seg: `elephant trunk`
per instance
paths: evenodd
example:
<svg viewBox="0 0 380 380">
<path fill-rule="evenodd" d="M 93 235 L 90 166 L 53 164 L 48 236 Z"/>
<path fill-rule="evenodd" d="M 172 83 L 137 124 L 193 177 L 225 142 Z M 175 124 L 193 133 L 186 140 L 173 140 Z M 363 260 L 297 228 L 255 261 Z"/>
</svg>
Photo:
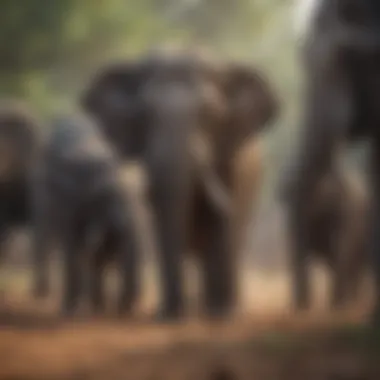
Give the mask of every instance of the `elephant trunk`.
<svg viewBox="0 0 380 380">
<path fill-rule="evenodd" d="M 212 205 L 219 211 L 228 216 L 232 213 L 231 197 L 217 172 L 214 161 L 215 153 L 208 137 L 204 131 L 204 125 L 200 124 L 197 117 L 199 113 L 197 108 L 198 104 L 197 98 L 192 94 L 181 89 L 173 85 L 159 91 L 150 89 L 148 99 L 150 106 L 150 114 L 153 118 L 156 132 L 160 132 L 161 136 L 157 139 L 161 141 L 163 147 L 170 148 L 173 152 L 178 149 L 180 150 L 175 154 L 178 164 L 187 160 L 195 175 L 199 179 L 204 192 Z M 189 156 L 187 158 L 181 157 L 184 154 Z M 165 92 L 165 97 L 160 96 Z M 170 139 L 173 143 L 168 143 Z M 163 151 L 163 155 L 168 154 Z M 173 161 L 171 165 L 176 165 Z"/>
</svg>

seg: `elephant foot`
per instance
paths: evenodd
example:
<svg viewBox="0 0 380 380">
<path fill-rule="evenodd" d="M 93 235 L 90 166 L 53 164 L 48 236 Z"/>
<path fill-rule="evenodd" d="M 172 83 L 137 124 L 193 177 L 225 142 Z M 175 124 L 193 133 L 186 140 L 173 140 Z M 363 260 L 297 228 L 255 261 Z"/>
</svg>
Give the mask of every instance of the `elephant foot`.
<svg viewBox="0 0 380 380">
<path fill-rule="evenodd" d="M 96 316 L 104 315 L 106 312 L 106 306 L 103 297 L 96 294 L 97 295 L 93 295 L 91 301 L 90 300 L 90 305 L 91 313 Z"/>
<path fill-rule="evenodd" d="M 74 317 L 75 317 L 77 310 L 78 309 L 76 303 L 72 302 L 66 302 L 62 305 L 61 310 L 61 316 L 65 319 L 71 319 Z"/>
<path fill-rule="evenodd" d="M 132 316 L 133 312 L 133 305 L 129 305 L 121 304 L 121 305 L 119 304 L 117 308 L 117 314 L 119 317 L 123 317 L 128 316 L 126 317 Z"/>
<path fill-rule="evenodd" d="M 106 307 L 105 309 L 104 305 L 93 305 L 91 310 L 91 314 L 96 317 L 100 317 L 105 315 L 106 313 Z"/>
<path fill-rule="evenodd" d="M 153 318 L 154 321 L 158 323 L 173 323 L 178 322 L 182 320 L 184 316 L 184 314 L 182 310 L 167 308 L 163 308 L 156 312 L 156 313 Z"/>
<path fill-rule="evenodd" d="M 63 319 L 67 320 L 71 320 L 75 318 L 76 316 L 76 310 L 70 310 L 64 309 L 61 311 L 61 315 Z"/>
<path fill-rule="evenodd" d="M 49 291 L 48 286 L 47 286 L 43 284 L 37 284 L 34 288 L 32 292 L 32 295 L 33 297 L 38 299 L 45 298 L 49 295 Z"/>
<path fill-rule="evenodd" d="M 206 319 L 212 322 L 222 322 L 230 319 L 232 315 L 232 313 L 222 312 L 208 312 L 206 315 Z"/>
<path fill-rule="evenodd" d="M 238 304 L 238 300 L 236 296 L 235 297 L 236 292 L 232 291 L 231 289 L 225 290 L 221 293 L 220 289 L 215 289 L 213 292 L 209 291 L 204 300 L 204 304 L 203 308 L 207 318 L 214 320 L 221 320 L 225 319 L 230 318 L 236 309 Z"/>
<path fill-rule="evenodd" d="M 309 288 L 308 286 L 300 285 L 302 286 L 297 286 L 295 290 L 294 307 L 295 311 L 300 312 L 309 310 L 311 306 L 311 302 Z"/>
<path fill-rule="evenodd" d="M 235 308 L 229 305 L 228 306 L 222 305 L 224 306 L 218 305 L 216 306 L 208 306 L 206 309 L 206 317 L 211 320 L 216 321 L 220 321 L 228 319 L 234 314 Z"/>
<path fill-rule="evenodd" d="M 305 304 L 301 303 L 303 304 L 295 304 L 294 307 L 294 311 L 297 312 L 306 312 L 310 310 L 310 306 L 309 304 Z"/>
<path fill-rule="evenodd" d="M 330 309 L 338 311 L 344 309 L 348 304 L 349 299 L 349 295 L 345 288 L 344 290 L 343 285 L 339 283 L 335 285 L 335 287 L 332 292 L 332 296 L 330 304 Z"/>
<path fill-rule="evenodd" d="M 120 316 L 128 316 L 132 315 L 138 299 L 137 294 L 136 292 L 131 292 L 127 291 L 129 292 L 124 292 L 120 297 L 117 304 L 117 314 Z"/>
<path fill-rule="evenodd" d="M 306 311 L 310 309 L 311 305 L 310 299 L 305 297 L 306 298 L 298 298 L 295 300 L 294 307 L 295 311 L 299 312 Z"/>
<path fill-rule="evenodd" d="M 346 308 L 348 304 L 347 300 L 344 299 L 339 297 L 340 298 L 333 298 L 330 304 L 330 309 L 334 311 L 338 311 L 342 310 Z"/>
</svg>

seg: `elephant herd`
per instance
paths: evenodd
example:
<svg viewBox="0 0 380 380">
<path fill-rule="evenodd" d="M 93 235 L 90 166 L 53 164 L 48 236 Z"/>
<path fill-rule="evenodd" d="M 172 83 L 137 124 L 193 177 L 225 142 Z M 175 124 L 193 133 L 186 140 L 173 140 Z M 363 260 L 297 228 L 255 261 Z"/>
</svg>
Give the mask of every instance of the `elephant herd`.
<svg viewBox="0 0 380 380">
<path fill-rule="evenodd" d="M 372 322 L 376 324 L 380 323 L 380 138 L 380 106 L 380 3 L 376 0 L 309 0 L 303 11 L 301 34 L 303 43 L 301 49 L 302 65 L 306 75 L 301 139 L 297 152 L 295 170 L 285 192 L 289 200 L 289 224 L 293 242 L 292 249 L 295 300 L 298 308 L 307 308 L 310 302 L 310 289 L 305 254 L 310 244 L 310 235 L 308 225 L 310 217 L 309 205 L 313 202 L 319 183 L 333 171 L 337 158 L 341 151 L 361 140 L 367 140 L 369 144 L 369 176 L 368 209 L 364 227 L 364 246 L 361 250 L 363 257 L 367 256 L 374 279 L 374 306 L 371 314 Z M 341 239 L 337 243 L 338 261 L 343 263 L 352 249 L 350 239 Z M 344 286 L 351 281 L 350 276 L 342 270 L 342 275 L 336 290 L 339 299 L 344 291 Z"/>
<path fill-rule="evenodd" d="M 155 49 L 132 60 L 106 65 L 92 80 L 79 99 L 80 112 L 55 116 L 46 126 L 29 113 L 5 102 L 0 110 L 0 234 L 5 234 L 12 225 L 30 223 L 32 227 L 32 254 L 35 264 L 34 295 L 40 297 L 49 294 L 48 264 L 51 240 L 59 241 L 62 253 L 64 278 L 62 313 L 72 316 L 83 293 L 84 261 L 90 266 L 90 303 L 95 313 L 104 310 L 103 269 L 110 259 L 116 261 L 121 280 L 117 305 L 118 313 L 131 313 L 141 293 L 139 230 L 134 218 L 130 185 L 122 180 L 126 162 L 138 161 L 147 176 L 147 187 L 143 198 L 152 213 L 152 228 L 156 237 L 161 299 L 157 320 L 181 319 L 185 311 L 183 259 L 188 253 L 194 255 L 201 273 L 204 314 L 213 318 L 227 317 L 235 308 L 238 296 L 238 256 L 262 179 L 261 133 L 271 128 L 281 111 L 277 96 L 263 73 L 241 63 L 217 59 L 191 49 Z M 370 233 L 380 222 L 380 207 L 352 172 L 337 162 L 342 142 L 365 136 L 372 138 L 377 156 L 376 111 L 376 65 L 369 62 L 380 57 L 380 45 L 361 43 L 355 29 L 357 23 L 380 27 L 380 21 L 369 20 L 371 1 L 320 0 L 311 23 L 304 53 L 308 87 L 305 109 L 307 115 L 295 168 L 281 188 L 280 197 L 287 210 L 295 305 L 299 308 L 309 307 L 310 293 L 307 266 L 310 254 L 316 252 L 331 270 L 333 277 L 332 306 L 337 307 L 356 297 L 362 277 L 368 267 L 380 270 L 380 252 L 373 261 Z M 358 9 L 362 18 L 350 20 Z M 374 209 L 374 219 L 370 218 L 370 200 Z M 373 176 L 376 191 L 378 171 Z M 378 242 L 380 234 L 375 233 L 372 240 Z M 353 29 L 351 45 L 349 29 Z"/>
<path fill-rule="evenodd" d="M 275 118 L 278 108 L 277 100 L 269 84 L 262 74 L 243 64 L 213 59 L 197 51 L 159 49 L 130 61 L 109 65 L 96 75 L 79 100 L 80 112 L 58 115 L 45 126 L 31 125 L 22 115 L 21 111 L 4 104 L 4 117 L 0 115 L 0 134 L 15 139 L 3 155 L 10 174 L 4 175 L 3 187 L 10 191 L 1 198 L 5 206 L 22 208 L 23 214 L 17 221 L 4 214 L 4 225 L 28 222 L 32 225 L 32 254 L 35 264 L 34 294 L 38 297 L 49 294 L 48 263 L 52 240 L 58 242 L 62 251 L 64 279 L 62 313 L 72 315 L 76 310 L 83 291 L 84 263 L 90 266 L 89 287 L 90 303 L 95 313 L 104 309 L 103 269 L 109 260 L 116 260 L 121 282 L 117 307 L 120 313 L 130 313 L 140 294 L 140 261 L 139 230 L 134 218 L 131 191 L 123 176 L 125 163 L 138 160 L 148 179 L 145 199 L 153 216 L 152 225 L 157 243 L 157 254 L 162 300 L 156 318 L 164 320 L 180 318 L 185 310 L 183 256 L 191 252 L 199 264 L 203 284 L 204 312 L 211 317 L 225 316 L 234 310 L 237 298 L 237 248 L 250 217 L 250 207 L 258 188 L 261 170 L 260 146 L 257 135 Z M 27 143 L 28 151 L 18 147 L 19 140 Z M 19 165 L 16 171 L 8 161 Z M 15 192 L 19 186 L 23 193 Z"/>
</svg>

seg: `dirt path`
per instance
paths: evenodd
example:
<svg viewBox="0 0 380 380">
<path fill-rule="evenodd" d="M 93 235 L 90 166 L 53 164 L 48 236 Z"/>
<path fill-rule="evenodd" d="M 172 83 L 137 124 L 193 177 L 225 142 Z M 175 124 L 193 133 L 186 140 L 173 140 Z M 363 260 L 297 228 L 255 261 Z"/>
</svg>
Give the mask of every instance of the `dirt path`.
<svg viewBox="0 0 380 380">
<path fill-rule="evenodd" d="M 358 323 L 363 318 L 360 312 L 331 315 L 316 313 L 296 317 L 288 314 L 242 315 L 227 323 L 205 323 L 192 319 L 177 325 L 159 326 L 146 321 L 131 322 L 107 319 L 64 323 L 49 311 L 39 310 L 35 303 L 15 302 L 7 304 L 0 316 L 0 379 L 97 379 L 101 380 L 124 379 L 158 380 L 163 379 L 211 379 L 215 380 L 242 379 L 274 380 L 321 379 L 331 380 L 380 379 L 380 367 L 370 360 L 369 352 L 355 341 L 344 341 L 333 337 L 332 331 L 343 323 Z"/>
<path fill-rule="evenodd" d="M 289 380 L 380 380 L 380 364 L 373 357 L 373 349 L 369 350 L 362 340 L 337 338 L 334 331 L 340 326 L 363 322 L 364 309 L 338 314 L 327 314 L 325 310 L 327 282 L 316 272 L 314 282 L 319 285 L 316 291 L 316 306 L 311 313 L 295 316 L 290 314 L 288 278 L 282 273 L 251 271 L 242 274 L 242 312 L 231 321 L 217 324 L 207 323 L 197 320 L 195 314 L 182 324 L 167 326 L 158 326 L 143 317 L 155 304 L 157 297 L 154 277 L 148 271 L 145 299 L 141 307 L 142 315 L 137 321 L 124 321 L 110 318 L 90 320 L 84 316 L 82 320 L 70 323 L 61 321 L 57 318 L 57 298 L 46 304 L 30 300 L 26 295 L 30 286 L 30 276 L 23 273 L 14 273 L 6 280 L 10 291 L 0 307 L 0 380 L 32 379 L 45 380 L 91 379 L 100 380 L 127 379 L 146 380 Z M 196 289 L 190 291 L 190 298 L 196 294 Z"/>
</svg>

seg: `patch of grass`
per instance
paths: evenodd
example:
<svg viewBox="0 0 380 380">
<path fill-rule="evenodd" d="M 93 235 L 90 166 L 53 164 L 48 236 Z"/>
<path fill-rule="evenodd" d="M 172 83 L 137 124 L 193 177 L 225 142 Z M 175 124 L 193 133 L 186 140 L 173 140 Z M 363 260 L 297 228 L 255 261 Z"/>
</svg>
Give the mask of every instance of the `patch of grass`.
<svg viewBox="0 0 380 380">
<path fill-rule="evenodd" d="M 337 343 L 335 344 L 347 346 L 359 349 L 364 349 L 372 351 L 380 352 L 380 328 L 375 328 L 368 325 L 348 324 L 335 329 L 332 332 L 332 340 Z"/>
<path fill-rule="evenodd" d="M 296 332 L 267 332 L 263 336 L 251 341 L 250 344 L 250 348 L 259 350 L 267 352 L 269 354 L 280 354 L 291 351 L 297 351 L 310 348 L 311 347 L 318 343 L 317 335 L 313 332 L 304 333 Z"/>
<path fill-rule="evenodd" d="M 380 353 L 380 329 L 375 329 L 363 324 L 345 324 L 339 327 L 325 328 L 317 328 L 306 331 L 299 332 L 268 332 L 259 337 L 254 338 L 247 343 L 243 343 L 248 349 L 264 351 L 270 354 L 277 354 L 288 353 L 293 351 L 310 350 L 329 348 L 335 348 L 338 350 L 342 349 L 355 352 Z"/>
</svg>

